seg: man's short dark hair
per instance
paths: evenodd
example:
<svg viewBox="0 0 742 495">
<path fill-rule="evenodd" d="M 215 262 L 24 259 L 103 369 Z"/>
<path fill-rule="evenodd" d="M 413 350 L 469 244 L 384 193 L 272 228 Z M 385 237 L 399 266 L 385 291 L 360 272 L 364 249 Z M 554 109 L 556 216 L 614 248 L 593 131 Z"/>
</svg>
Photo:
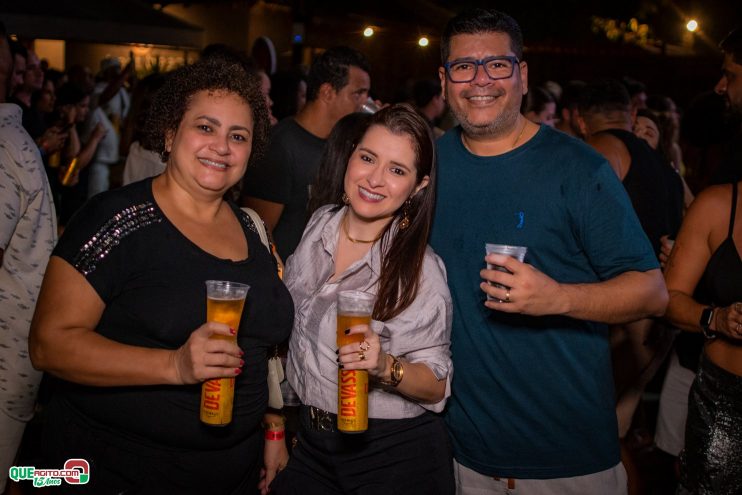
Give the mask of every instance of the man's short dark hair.
<svg viewBox="0 0 742 495">
<path fill-rule="evenodd" d="M 586 85 L 582 92 L 578 106 L 580 113 L 585 114 L 590 113 L 629 112 L 631 100 L 627 90 L 623 84 L 619 81 L 614 79 L 600 79 Z"/>
<path fill-rule="evenodd" d="M 730 32 L 720 44 L 720 47 L 723 52 L 727 54 L 731 54 L 734 62 L 738 64 L 742 64 L 742 24 Z"/>
<path fill-rule="evenodd" d="M 450 44 L 451 38 L 457 35 L 466 34 L 503 33 L 510 37 L 510 48 L 518 59 L 522 59 L 523 53 L 523 36 L 519 25 L 513 18 L 502 12 L 493 9 L 473 8 L 464 11 L 449 21 L 444 30 L 441 41 L 441 58 L 442 64 L 446 63 L 450 54 Z"/>
<path fill-rule="evenodd" d="M 417 108 L 423 108 L 435 97 L 441 95 L 442 91 L 441 85 L 439 80 L 431 79 L 418 80 L 413 86 L 412 91 L 412 96 L 414 103 Z"/>
<path fill-rule="evenodd" d="M 370 72 L 368 62 L 362 53 L 352 48 L 345 46 L 337 46 L 327 50 L 318 57 L 312 64 L 307 77 L 307 101 L 314 101 L 318 96 L 321 85 L 328 82 L 337 92 L 349 83 L 349 70 L 350 66 L 354 66 L 368 73 Z"/>
</svg>

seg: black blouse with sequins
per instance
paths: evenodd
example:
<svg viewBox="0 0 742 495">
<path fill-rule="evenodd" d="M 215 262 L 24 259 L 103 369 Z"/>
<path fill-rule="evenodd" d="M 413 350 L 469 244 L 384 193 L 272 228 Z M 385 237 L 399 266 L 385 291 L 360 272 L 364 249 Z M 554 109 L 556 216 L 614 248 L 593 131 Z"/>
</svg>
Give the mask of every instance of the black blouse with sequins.
<svg viewBox="0 0 742 495">
<path fill-rule="evenodd" d="M 91 387 L 65 382 L 56 391 L 56 400 L 85 419 L 86 423 L 147 443 L 182 449 L 221 449 L 237 444 L 258 429 L 267 404 L 267 349 L 287 339 L 293 322 L 293 304 L 289 293 L 277 275 L 274 260 L 262 244 L 249 217 L 231 204 L 241 222 L 250 250 L 249 259 L 237 262 L 218 258 L 204 251 L 189 240 L 168 221 L 153 198 L 150 179 L 102 194 L 90 200 L 68 225 L 53 254 L 64 259 L 82 273 L 104 302 L 106 307 L 95 331 L 117 342 L 144 347 L 174 349 L 182 345 L 193 331 L 206 321 L 205 281 L 211 279 L 241 282 L 251 286 L 238 333 L 238 344 L 245 353 L 243 371 L 236 380 L 233 422 L 229 426 L 218 428 L 203 426 L 199 419 L 200 385 L 169 386 Z"/>
</svg>

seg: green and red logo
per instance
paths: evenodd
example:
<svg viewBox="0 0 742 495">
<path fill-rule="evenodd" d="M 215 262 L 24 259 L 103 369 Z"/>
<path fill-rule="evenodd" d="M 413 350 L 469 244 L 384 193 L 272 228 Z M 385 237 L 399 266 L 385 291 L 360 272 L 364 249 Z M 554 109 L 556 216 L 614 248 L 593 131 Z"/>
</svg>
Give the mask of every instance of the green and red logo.
<svg viewBox="0 0 742 495">
<path fill-rule="evenodd" d="M 63 480 L 70 485 L 87 484 L 90 478 L 90 466 L 87 460 L 83 459 L 68 459 L 65 463 L 63 469 L 47 469 L 37 468 L 33 466 L 11 466 L 9 469 L 9 478 L 16 482 L 27 480 L 33 481 L 33 487 L 60 486 Z"/>
</svg>

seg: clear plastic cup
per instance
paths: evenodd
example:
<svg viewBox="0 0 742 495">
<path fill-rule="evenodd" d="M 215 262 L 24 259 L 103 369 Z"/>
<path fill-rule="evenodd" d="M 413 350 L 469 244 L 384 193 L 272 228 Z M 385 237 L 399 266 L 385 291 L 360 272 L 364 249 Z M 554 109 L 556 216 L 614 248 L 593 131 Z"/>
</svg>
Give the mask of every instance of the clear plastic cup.
<svg viewBox="0 0 742 495">
<path fill-rule="evenodd" d="M 212 321 L 226 324 L 236 331 L 238 330 L 247 294 L 250 287 L 244 284 L 228 281 L 207 280 L 206 284 L 207 300 L 207 310 L 206 321 Z M 203 423 L 213 426 L 225 426 L 232 421 L 232 415 L 234 395 L 235 378 L 218 378 L 205 381 L 202 387 L 200 418 Z M 223 339 L 236 342 L 236 336 L 211 335 L 211 339 Z"/>
<path fill-rule="evenodd" d="M 366 101 L 361 107 L 361 111 L 369 114 L 373 114 L 379 111 L 381 109 L 371 97 L 368 97 Z"/>
<path fill-rule="evenodd" d="M 486 243 L 485 246 L 486 254 L 499 254 L 511 256 L 520 262 L 524 261 L 528 248 L 524 246 L 515 246 L 498 244 Z M 487 269 L 511 273 L 511 272 L 502 266 L 487 263 Z M 489 284 L 501 289 L 509 290 L 510 287 L 488 281 Z M 486 299 L 501 302 L 508 302 L 493 297 L 488 294 Z"/>
<path fill-rule="evenodd" d="M 352 370 L 338 369 L 338 408 L 337 425 L 339 430 L 345 433 L 360 433 L 366 431 L 368 427 L 368 372 L 364 370 Z M 346 335 L 345 330 L 355 325 L 364 324 L 370 324 L 375 300 L 375 295 L 359 291 L 340 291 L 337 296 L 337 347 L 356 342 L 362 342 L 365 337 L 361 334 Z"/>
</svg>

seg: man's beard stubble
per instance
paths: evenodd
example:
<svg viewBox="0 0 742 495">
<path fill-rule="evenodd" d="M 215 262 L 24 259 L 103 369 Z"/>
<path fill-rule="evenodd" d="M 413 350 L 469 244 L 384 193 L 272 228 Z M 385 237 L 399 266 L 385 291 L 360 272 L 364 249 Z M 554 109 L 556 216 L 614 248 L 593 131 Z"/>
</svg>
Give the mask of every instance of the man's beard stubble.
<svg viewBox="0 0 742 495">
<path fill-rule="evenodd" d="M 495 138 L 506 135 L 512 131 L 515 124 L 520 113 L 520 103 L 517 105 L 511 105 L 507 107 L 493 120 L 484 124 L 476 124 L 469 121 L 465 113 L 461 111 L 453 105 L 449 104 L 449 108 L 467 136 L 476 137 L 486 137 Z M 448 102 L 452 101 L 449 95 Z"/>
</svg>

